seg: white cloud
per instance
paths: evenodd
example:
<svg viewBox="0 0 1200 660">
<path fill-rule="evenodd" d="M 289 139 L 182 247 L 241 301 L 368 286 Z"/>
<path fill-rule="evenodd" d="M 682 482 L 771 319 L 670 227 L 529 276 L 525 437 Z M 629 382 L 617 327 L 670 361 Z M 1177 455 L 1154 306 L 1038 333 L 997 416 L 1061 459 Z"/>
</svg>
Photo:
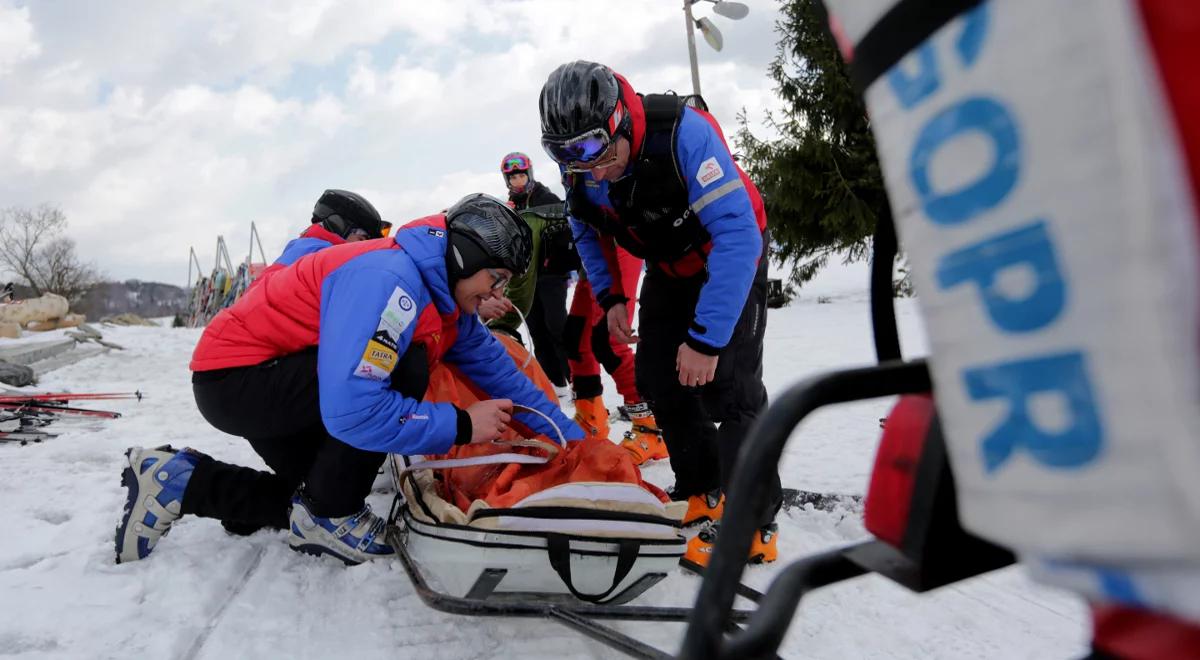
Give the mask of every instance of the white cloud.
<svg viewBox="0 0 1200 660">
<path fill-rule="evenodd" d="M 540 150 L 537 94 L 548 73 L 561 62 L 583 58 L 611 64 L 642 91 L 691 89 L 683 28 L 676 3 L 648 3 L 638 0 L 585 3 L 539 0 L 445 3 L 379 3 L 369 0 L 307 2 L 103 3 L 63 0 L 0 13 L 0 71 L 9 70 L 0 91 L 0 153 L 0 198 L 6 204 L 58 203 L 66 210 L 81 252 L 114 276 L 182 282 L 189 246 L 195 246 L 207 268 L 217 234 L 225 234 L 237 260 L 248 246 L 250 221 L 257 223 L 270 258 L 305 225 L 314 199 L 327 187 L 344 187 L 365 193 L 388 219 L 399 222 L 442 209 L 467 192 L 505 193 L 497 167 L 502 154 L 518 149 L 531 155 L 539 179 L 555 184 L 556 170 Z M 750 19 L 734 24 L 719 18 L 727 46 L 721 54 L 700 50 L 701 76 L 714 113 L 731 135 L 736 114 L 743 106 L 754 116 L 775 102 L 765 72 L 776 36 L 770 29 L 777 8 L 755 5 Z"/>
<path fill-rule="evenodd" d="M 7 73 L 18 63 L 24 60 L 35 57 L 41 53 L 41 47 L 35 36 L 34 27 L 30 20 L 28 8 L 16 8 L 0 7 L 0 75 Z"/>
</svg>

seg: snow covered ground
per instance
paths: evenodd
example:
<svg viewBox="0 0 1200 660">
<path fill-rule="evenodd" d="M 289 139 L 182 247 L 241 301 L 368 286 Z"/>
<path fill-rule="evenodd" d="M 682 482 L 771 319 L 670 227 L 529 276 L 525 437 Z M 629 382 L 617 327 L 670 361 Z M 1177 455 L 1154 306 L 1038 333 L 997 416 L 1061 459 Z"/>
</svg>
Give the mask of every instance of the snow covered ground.
<svg viewBox="0 0 1200 660">
<path fill-rule="evenodd" d="M 186 444 L 228 461 L 263 467 L 246 442 L 211 429 L 194 409 L 187 362 L 200 330 L 131 327 L 102 329 L 106 338 L 129 348 L 51 372 L 38 387 L 49 390 L 146 392 L 146 399 L 93 405 L 125 413 L 121 419 L 96 423 L 59 423 L 60 437 L 35 446 L 0 445 L 0 656 L 25 658 L 126 657 L 163 658 L 493 658 L 617 657 L 615 653 L 554 623 L 531 620 L 470 619 L 441 614 L 423 607 L 398 564 L 380 563 L 348 569 L 335 562 L 291 553 L 280 531 L 235 539 L 215 521 L 185 517 L 146 561 L 115 566 L 112 534 L 125 497 L 119 479 L 124 449 L 130 445 Z M 1084 605 L 1071 595 L 1034 585 L 1017 569 L 1009 569 L 918 596 L 877 577 L 864 577 L 821 590 L 805 599 L 784 646 L 784 658 L 1064 658 L 1085 655 L 1088 630 Z M 832 268 L 788 307 L 770 313 L 766 349 L 766 382 L 773 393 L 802 378 L 829 369 L 868 364 L 873 360 L 864 266 Z M 891 402 L 880 400 L 820 411 L 799 428 L 789 444 L 782 470 L 784 486 L 843 493 L 863 493 L 878 436 L 877 418 L 884 416 Z M 782 560 L 861 540 L 866 535 L 855 513 L 792 509 L 780 516 Z M 690 605 L 700 581 L 678 573 L 645 594 L 643 604 Z M 913 301 L 899 301 L 898 313 L 906 356 L 920 355 L 926 346 Z M 624 629 L 663 649 L 677 649 L 683 625 L 622 624 Z M 779 565 L 749 569 L 746 581 L 765 586 Z M 666 464 L 647 469 L 649 479 L 668 486 L 672 477 Z M 375 494 L 373 506 L 386 511 L 389 498 Z"/>
</svg>

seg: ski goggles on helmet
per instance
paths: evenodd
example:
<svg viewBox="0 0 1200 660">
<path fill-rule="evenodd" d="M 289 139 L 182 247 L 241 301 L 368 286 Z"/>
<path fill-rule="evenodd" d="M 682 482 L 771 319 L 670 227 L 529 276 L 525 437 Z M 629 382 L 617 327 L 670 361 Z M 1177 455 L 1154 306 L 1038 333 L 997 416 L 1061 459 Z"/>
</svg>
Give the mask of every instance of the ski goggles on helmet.
<svg viewBox="0 0 1200 660">
<path fill-rule="evenodd" d="M 579 135 L 564 139 L 543 137 L 542 144 L 548 155 L 557 162 L 570 168 L 582 166 L 588 169 L 603 158 L 609 151 L 614 142 L 608 132 L 602 128 L 597 128 Z"/>
<path fill-rule="evenodd" d="M 509 174 L 519 172 L 527 172 L 532 168 L 529 159 L 523 155 L 517 154 L 508 157 L 502 164 L 502 173 Z"/>
</svg>

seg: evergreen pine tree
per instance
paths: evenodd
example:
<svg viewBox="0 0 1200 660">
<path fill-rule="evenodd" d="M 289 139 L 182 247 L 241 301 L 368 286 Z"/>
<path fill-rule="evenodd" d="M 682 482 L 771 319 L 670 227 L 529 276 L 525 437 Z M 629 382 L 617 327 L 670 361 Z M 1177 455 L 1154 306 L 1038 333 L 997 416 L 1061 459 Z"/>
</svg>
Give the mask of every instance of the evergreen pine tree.
<svg viewBox="0 0 1200 660">
<path fill-rule="evenodd" d="M 741 115 L 737 141 L 742 151 L 741 162 L 762 193 L 766 205 L 773 243 L 773 257 L 779 263 L 792 265 L 791 282 L 797 286 L 812 278 L 831 256 L 842 253 L 847 263 L 867 258 L 878 212 L 888 202 L 864 103 L 850 81 L 844 61 L 824 23 L 824 13 L 814 0 L 783 0 L 782 18 L 775 27 L 780 36 L 776 55 L 768 71 L 785 106 L 782 117 L 769 118 L 780 137 L 761 141 L 750 132 L 746 116 Z"/>
</svg>

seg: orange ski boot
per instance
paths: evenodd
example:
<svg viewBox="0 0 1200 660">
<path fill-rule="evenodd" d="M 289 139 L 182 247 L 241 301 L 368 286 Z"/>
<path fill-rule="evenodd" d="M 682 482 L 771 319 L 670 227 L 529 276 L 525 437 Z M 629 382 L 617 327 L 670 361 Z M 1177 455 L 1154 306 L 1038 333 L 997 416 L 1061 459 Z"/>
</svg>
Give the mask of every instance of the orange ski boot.
<svg viewBox="0 0 1200 660">
<path fill-rule="evenodd" d="M 587 435 L 588 439 L 598 438 L 608 440 L 609 436 L 608 413 L 600 396 L 576 399 L 575 404 L 576 413 L 575 420 L 582 428 Z"/>
<path fill-rule="evenodd" d="M 636 465 L 642 465 L 651 460 L 658 460 L 670 458 L 662 435 L 662 431 L 658 429 L 653 415 L 645 402 L 628 407 L 632 429 L 624 434 L 624 439 L 619 445 L 630 452 Z"/>
<path fill-rule="evenodd" d="M 772 523 L 756 530 L 749 553 L 748 563 L 753 564 L 771 563 L 777 560 L 777 547 L 778 527 L 776 523 Z M 699 565 L 706 567 L 710 558 L 719 533 L 720 522 L 714 522 L 701 531 L 698 535 L 689 541 L 685 554 L 684 559 Z"/>
<path fill-rule="evenodd" d="M 720 520 L 723 513 L 724 503 L 724 497 L 718 488 L 710 492 L 688 497 L 688 509 L 681 524 L 688 526 L 704 522 L 714 522 Z"/>
</svg>

